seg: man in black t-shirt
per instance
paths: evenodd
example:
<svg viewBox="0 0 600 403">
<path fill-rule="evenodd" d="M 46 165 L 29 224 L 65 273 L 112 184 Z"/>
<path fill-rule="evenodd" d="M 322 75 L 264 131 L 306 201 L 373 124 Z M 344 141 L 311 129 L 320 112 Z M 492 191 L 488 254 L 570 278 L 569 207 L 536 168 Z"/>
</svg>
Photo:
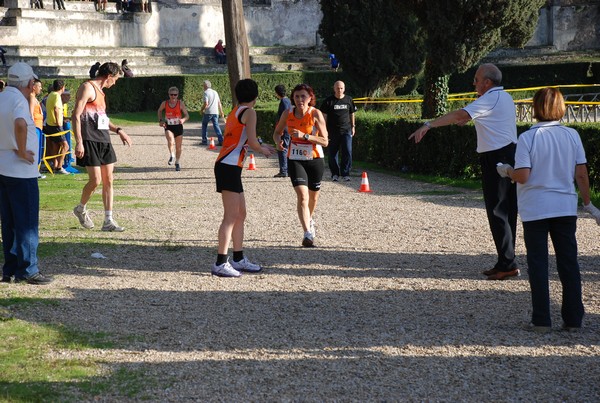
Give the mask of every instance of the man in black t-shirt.
<svg viewBox="0 0 600 403">
<path fill-rule="evenodd" d="M 336 81 L 333 87 L 334 91 L 334 95 L 328 97 L 322 104 L 320 108 L 326 119 L 326 123 L 329 136 L 328 154 L 330 159 L 328 161 L 333 181 L 338 181 L 340 176 L 346 181 L 350 181 L 350 172 L 352 164 L 352 139 L 355 134 L 355 114 L 356 108 L 351 97 L 345 94 L 345 84 L 341 81 Z M 341 165 L 338 161 L 338 155 L 341 151 Z"/>
</svg>

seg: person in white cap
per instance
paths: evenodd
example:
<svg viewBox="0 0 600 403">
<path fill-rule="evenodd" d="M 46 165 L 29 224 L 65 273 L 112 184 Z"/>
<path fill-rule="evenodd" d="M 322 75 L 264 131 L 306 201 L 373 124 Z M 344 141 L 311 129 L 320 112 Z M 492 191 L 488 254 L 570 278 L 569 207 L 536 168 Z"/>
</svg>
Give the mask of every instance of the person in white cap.
<svg viewBox="0 0 600 403">
<path fill-rule="evenodd" d="M 38 156 L 38 139 L 33 119 L 29 107 L 28 100 L 34 86 L 34 80 L 38 78 L 27 63 L 17 62 L 9 69 L 7 87 L 0 94 L 0 215 L 2 231 L 4 262 L 2 274 L 2 282 L 25 282 L 36 285 L 48 284 L 54 280 L 50 277 L 42 275 L 39 270 L 37 251 L 39 240 L 39 197 L 37 160 Z"/>
</svg>

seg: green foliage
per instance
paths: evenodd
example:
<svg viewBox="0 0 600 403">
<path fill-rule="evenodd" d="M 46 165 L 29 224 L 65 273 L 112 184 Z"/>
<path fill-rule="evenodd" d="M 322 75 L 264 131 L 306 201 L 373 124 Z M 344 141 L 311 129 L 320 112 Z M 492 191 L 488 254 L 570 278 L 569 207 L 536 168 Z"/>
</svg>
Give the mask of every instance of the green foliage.
<svg viewBox="0 0 600 403">
<path fill-rule="evenodd" d="M 417 145 L 407 139 L 423 122 L 419 120 L 403 119 L 379 113 L 359 111 L 356 117 L 358 135 L 353 142 L 353 155 L 356 160 L 373 163 L 384 168 L 399 172 L 406 173 L 468 179 L 480 178 L 479 158 L 476 152 L 476 135 L 473 123 L 462 126 L 455 125 L 442 127 L 429 131 L 423 140 Z M 586 152 L 591 185 L 597 188 L 600 184 L 600 130 L 598 124 L 573 124 L 568 126 L 576 129 L 580 133 Z M 518 124 L 519 134 L 530 128 L 530 124 Z"/>
<path fill-rule="evenodd" d="M 162 101 L 166 100 L 168 88 L 176 85 L 189 111 L 199 111 L 203 103 L 203 83 L 205 79 L 211 81 L 212 88 L 219 92 L 225 111 L 230 110 L 232 106 L 232 99 L 229 84 L 229 78 L 227 74 L 209 74 L 200 76 L 187 75 L 183 76 L 137 77 L 119 79 L 116 85 L 106 90 L 108 109 L 109 113 L 119 113 L 149 111 L 156 111 Z M 271 73 L 258 73 L 251 76 L 259 84 L 259 93 L 258 104 L 274 101 L 274 87 L 279 84 L 284 84 L 288 90 L 301 83 L 308 83 L 313 87 L 318 97 L 325 97 L 331 94 L 333 83 L 339 79 L 345 80 L 351 94 L 354 83 L 344 73 L 326 72 L 297 72 Z M 85 80 L 73 80 L 73 86 L 77 86 Z M 72 96 L 72 103 L 76 97 Z"/>
<path fill-rule="evenodd" d="M 502 85 L 506 88 L 522 88 L 542 86 L 570 84 L 591 84 L 598 83 L 600 76 L 600 63 L 576 62 L 567 63 L 522 65 L 498 65 L 503 75 Z M 477 67 L 473 67 L 462 73 L 451 74 L 449 85 L 450 92 L 464 92 L 473 91 L 473 78 Z M 564 94 L 581 92 L 581 89 L 560 89 Z M 532 97 L 534 92 L 533 90 L 527 97 Z"/>
<path fill-rule="evenodd" d="M 436 66 L 429 66 L 430 60 L 428 60 L 426 64 L 425 87 L 424 92 L 429 96 L 425 96 L 422 105 L 422 115 L 431 117 L 444 115 L 447 111 L 448 86 L 449 76 L 438 70 L 436 74 Z"/>
<path fill-rule="evenodd" d="M 423 25 L 426 35 L 426 45 L 427 61 L 425 65 L 425 84 L 423 118 L 431 118 L 439 115 L 440 108 L 435 106 L 437 102 L 445 102 L 444 96 L 440 94 L 445 88 L 435 88 L 433 84 L 437 82 L 443 77 L 455 72 L 462 72 L 474 65 L 492 50 L 503 44 L 515 47 L 523 46 L 532 35 L 535 28 L 539 10 L 544 4 L 546 0 L 481 0 L 477 1 L 465 0 L 450 2 L 441 2 L 434 0 L 417 1 L 416 11 Z"/>
<path fill-rule="evenodd" d="M 319 33 L 330 51 L 336 54 L 344 71 L 361 85 L 360 90 L 365 94 L 372 95 L 373 91 L 380 90 L 384 96 L 392 94 L 395 88 L 420 71 L 424 57 L 422 31 L 415 16 L 406 10 L 410 1 L 362 0 L 350 2 L 339 0 L 320 0 L 323 17 L 319 29 Z"/>
<path fill-rule="evenodd" d="M 212 86 L 220 95 L 225 110 L 230 110 L 232 105 L 228 74 L 208 74 L 200 76 L 191 75 L 123 78 L 119 79 L 115 85 L 105 90 L 107 106 L 109 114 L 148 111 L 156 111 L 162 101 L 167 100 L 167 91 L 172 86 L 177 86 L 189 111 L 199 111 L 203 103 L 203 80 L 210 80 Z M 357 84 L 346 73 L 324 72 L 307 72 L 296 71 L 277 73 L 258 73 L 251 76 L 259 84 L 259 94 L 258 103 L 274 101 L 274 87 L 279 84 L 284 84 L 288 90 L 301 83 L 306 83 L 312 86 L 318 97 L 323 98 L 331 94 L 333 83 L 338 80 L 345 80 L 349 94 L 358 95 Z M 71 91 L 71 98 L 69 102 L 69 113 L 71 113 L 75 102 L 77 89 L 87 79 L 65 79 L 66 87 Z M 44 80 L 44 85 L 51 84 L 53 79 Z M 151 121 L 156 121 L 155 115 Z"/>
</svg>

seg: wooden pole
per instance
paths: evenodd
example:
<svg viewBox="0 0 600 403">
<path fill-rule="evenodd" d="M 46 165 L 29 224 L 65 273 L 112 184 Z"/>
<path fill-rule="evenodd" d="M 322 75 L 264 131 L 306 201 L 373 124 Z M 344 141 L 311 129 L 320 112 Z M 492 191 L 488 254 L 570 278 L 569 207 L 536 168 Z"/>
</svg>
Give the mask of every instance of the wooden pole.
<svg viewBox="0 0 600 403">
<path fill-rule="evenodd" d="M 251 77 L 250 68 L 249 50 L 242 0 L 222 0 L 222 4 L 224 23 L 227 61 L 233 105 L 237 105 L 237 101 L 234 90 L 235 86 L 239 80 Z"/>
</svg>

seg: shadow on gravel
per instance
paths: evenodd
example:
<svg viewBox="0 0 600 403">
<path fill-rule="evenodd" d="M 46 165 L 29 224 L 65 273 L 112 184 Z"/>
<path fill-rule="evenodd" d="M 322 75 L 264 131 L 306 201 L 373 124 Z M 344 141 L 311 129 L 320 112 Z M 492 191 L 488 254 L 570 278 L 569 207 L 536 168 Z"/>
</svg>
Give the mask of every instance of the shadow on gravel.
<svg viewBox="0 0 600 403">
<path fill-rule="evenodd" d="M 488 269 L 496 257 L 488 254 L 472 255 L 440 254 L 376 253 L 339 248 L 305 248 L 299 247 L 271 247 L 265 248 L 255 247 L 247 249 L 246 253 L 265 268 L 264 275 L 313 276 L 362 278 L 426 278 L 480 280 L 485 280 L 485 276 L 481 275 L 481 271 Z M 52 268 L 53 274 L 72 274 L 72 269 L 64 270 L 64 263 L 82 270 L 81 275 L 93 272 L 94 268 L 162 272 L 176 272 L 185 271 L 208 274 L 215 257 L 215 249 L 202 246 L 188 246 L 203 240 L 181 240 L 177 242 L 158 241 L 153 245 L 134 245 L 130 244 L 108 245 L 101 244 L 91 245 L 76 243 L 43 243 L 44 251 L 52 256 L 52 249 L 61 250 L 60 254 L 66 260 L 42 259 L 42 263 Z M 580 256 L 579 260 L 584 281 L 600 281 L 597 256 Z M 521 278 L 526 278 L 526 256 L 518 256 L 517 261 L 521 263 Z M 556 277 L 555 260 L 550 258 L 550 274 Z M 101 252 L 108 259 L 95 259 L 89 256 L 95 252 Z M 147 238 L 139 240 L 128 238 L 129 242 L 148 242 Z"/>
<path fill-rule="evenodd" d="M 148 246 L 129 245 L 112 247 L 71 244 L 63 256 L 44 258 L 49 275 L 81 275 L 124 278 L 123 270 L 155 272 L 147 284 L 137 281 L 136 287 L 108 290 L 90 289 L 84 280 L 79 287 L 69 287 L 69 297 L 44 299 L 44 305 L 31 309 L 18 309 L 15 316 L 34 323 L 61 323 L 75 329 L 112 334 L 117 341 L 115 347 L 124 350 L 130 361 L 104 364 L 111 371 L 142 371 L 152 383 L 136 396 L 155 401 L 170 401 L 243 400 L 360 400 L 409 398 L 413 400 L 483 400 L 529 400 L 534 393 L 541 400 L 592 400 L 598 393 L 597 355 L 587 356 L 600 341 L 600 318 L 596 312 L 585 316 L 585 330 L 574 334 L 555 331 L 546 335 L 533 334 L 520 329 L 527 320 L 530 301 L 526 278 L 493 283 L 482 280 L 480 288 L 474 280 L 482 278 L 477 271 L 446 266 L 441 255 L 381 254 L 337 250 L 278 248 L 280 258 L 262 273 L 237 279 L 223 279 L 210 276 L 208 268 L 214 257 L 214 249 L 173 244 Z M 555 355 L 537 356 L 529 351 L 540 347 L 569 349 Z M 453 256 L 473 265 L 490 257 Z M 191 284 L 177 283 L 180 276 L 196 271 Z M 552 304 L 554 327 L 560 326 L 559 306 Z M 597 257 L 581 257 L 582 267 L 593 267 Z M 540 392 L 533 379 L 552 380 Z M 314 277 L 298 287 L 293 276 Z M 90 259 L 90 254 L 99 249 L 108 259 Z M 203 267 L 189 267 L 192 254 Z M 349 277 L 363 277 L 359 280 L 344 282 Z M 580 346 L 580 355 L 574 353 L 575 346 Z M 261 249 L 251 250 L 258 258 Z M 275 281 L 274 276 L 290 277 Z M 219 382 L 206 381 L 218 376 Z"/>
</svg>

